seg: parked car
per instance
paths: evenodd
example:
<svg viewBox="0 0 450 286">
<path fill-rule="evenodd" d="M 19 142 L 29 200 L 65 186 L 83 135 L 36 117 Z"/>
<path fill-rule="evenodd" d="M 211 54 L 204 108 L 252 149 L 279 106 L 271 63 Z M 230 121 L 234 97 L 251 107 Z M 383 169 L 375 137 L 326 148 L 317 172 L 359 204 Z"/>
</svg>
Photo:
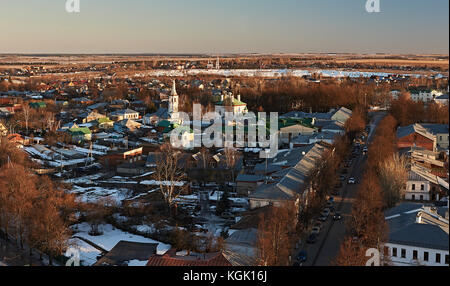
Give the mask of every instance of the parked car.
<svg viewBox="0 0 450 286">
<path fill-rule="evenodd" d="M 329 218 L 326 216 L 321 216 L 318 220 L 322 222 L 324 222 Z"/>
<path fill-rule="evenodd" d="M 326 207 L 329 208 L 333 206 L 333 202 L 328 201 L 326 204 Z"/>
<path fill-rule="evenodd" d="M 339 189 L 335 189 L 332 191 L 332 195 L 336 196 L 340 196 L 340 192 Z"/>
<path fill-rule="evenodd" d="M 320 227 L 313 227 L 311 233 L 312 234 L 314 234 L 319 235 L 321 230 Z"/>
<path fill-rule="evenodd" d="M 349 184 L 356 184 L 356 179 L 352 177 L 353 178 L 349 178 L 348 183 Z"/>
<path fill-rule="evenodd" d="M 303 250 L 303 251 L 300 252 L 297 258 L 297 259 L 300 263 L 308 261 L 307 260 L 307 252 Z"/>
<path fill-rule="evenodd" d="M 335 213 L 333 217 L 334 222 L 335 221 L 338 221 L 342 219 L 342 217 L 340 213 Z"/>
<path fill-rule="evenodd" d="M 346 179 L 346 177 L 342 175 L 341 175 L 339 179 L 341 181 L 345 181 Z"/>
<path fill-rule="evenodd" d="M 330 209 L 329 208 L 325 208 L 322 212 L 321 215 L 324 216 L 328 217 L 330 213 Z"/>
<path fill-rule="evenodd" d="M 310 234 L 307 239 L 307 243 L 309 244 L 313 244 L 317 242 L 317 235 L 313 234 Z"/>
</svg>

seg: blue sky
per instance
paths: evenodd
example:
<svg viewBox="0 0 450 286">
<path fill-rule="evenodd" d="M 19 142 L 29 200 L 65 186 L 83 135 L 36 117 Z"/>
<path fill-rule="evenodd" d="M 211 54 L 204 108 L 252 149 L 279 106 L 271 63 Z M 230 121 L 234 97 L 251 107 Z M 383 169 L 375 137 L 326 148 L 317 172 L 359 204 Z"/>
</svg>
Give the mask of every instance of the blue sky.
<svg viewBox="0 0 450 286">
<path fill-rule="evenodd" d="M 449 53 L 449 0 L 381 0 L 381 13 L 367 13 L 365 9 L 366 0 L 142 0 L 81 0 L 81 13 L 71 14 L 65 12 L 65 0 L 0 0 L 0 24 L 2 28 L 0 40 L 0 53 L 253 53 L 357 52 L 362 53 Z"/>
</svg>

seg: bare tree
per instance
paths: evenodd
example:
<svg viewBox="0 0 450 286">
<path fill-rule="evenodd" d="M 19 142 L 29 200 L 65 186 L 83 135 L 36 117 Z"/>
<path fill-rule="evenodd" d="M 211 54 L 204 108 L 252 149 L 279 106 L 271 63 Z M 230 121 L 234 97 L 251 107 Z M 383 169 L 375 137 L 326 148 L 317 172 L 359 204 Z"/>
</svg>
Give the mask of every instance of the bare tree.
<svg viewBox="0 0 450 286">
<path fill-rule="evenodd" d="M 384 196 L 384 200 L 388 208 L 394 207 L 402 198 L 404 194 L 407 177 L 407 173 L 406 166 L 407 162 L 404 156 L 399 156 L 396 152 L 394 155 L 388 158 L 382 163 L 381 163 L 379 175 L 380 183 Z"/>
<path fill-rule="evenodd" d="M 231 170 L 232 174 L 233 180 L 235 179 L 234 173 L 234 169 L 235 167 L 238 154 L 236 150 L 233 148 L 225 148 L 224 153 L 226 161 L 227 168 Z"/>
<path fill-rule="evenodd" d="M 173 148 L 170 143 L 166 143 L 160 147 L 160 153 L 156 157 L 156 166 L 155 177 L 159 183 L 160 189 L 165 201 L 170 209 L 171 209 L 179 195 L 181 194 L 184 183 L 183 180 L 185 176 L 184 170 L 180 169 L 180 163 L 181 153 Z"/>
<path fill-rule="evenodd" d="M 25 104 L 23 104 L 22 111 L 23 118 L 25 122 L 26 127 L 26 131 L 28 135 L 29 127 L 29 122 L 31 115 L 31 107 L 29 105 Z"/>
</svg>

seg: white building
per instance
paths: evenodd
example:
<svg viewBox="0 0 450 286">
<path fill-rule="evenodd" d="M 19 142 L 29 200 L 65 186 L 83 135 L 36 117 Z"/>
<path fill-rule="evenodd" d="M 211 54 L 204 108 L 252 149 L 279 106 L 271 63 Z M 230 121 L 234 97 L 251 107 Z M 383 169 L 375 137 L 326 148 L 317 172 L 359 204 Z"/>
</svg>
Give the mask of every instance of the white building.
<svg viewBox="0 0 450 286">
<path fill-rule="evenodd" d="M 217 103 L 216 104 L 216 112 L 218 112 L 222 117 L 225 116 L 225 112 L 229 112 L 234 114 L 237 115 L 244 115 L 248 113 L 247 104 L 241 101 L 241 97 L 239 94 L 236 99 L 233 94 L 230 93 L 225 96 L 221 94 L 221 101 Z"/>
<path fill-rule="evenodd" d="M 179 97 L 176 90 L 176 84 L 175 80 L 173 80 L 173 84 L 171 94 L 169 97 L 168 108 L 169 121 L 173 122 L 174 123 L 180 123 L 179 110 Z"/>
<path fill-rule="evenodd" d="M 448 206 L 439 208 L 428 207 L 418 204 L 404 203 L 388 211 L 385 218 L 389 225 L 389 239 L 385 245 L 385 251 L 389 256 L 392 265 L 397 266 L 449 266 L 449 233 Z"/>
</svg>

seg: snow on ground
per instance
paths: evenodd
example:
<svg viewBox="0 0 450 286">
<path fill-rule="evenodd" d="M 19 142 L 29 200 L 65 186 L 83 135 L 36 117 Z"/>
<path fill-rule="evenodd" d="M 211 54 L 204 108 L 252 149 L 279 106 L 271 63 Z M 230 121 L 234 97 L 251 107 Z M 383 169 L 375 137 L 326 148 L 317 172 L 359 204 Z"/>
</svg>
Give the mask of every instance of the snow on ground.
<svg viewBox="0 0 450 286">
<path fill-rule="evenodd" d="M 83 188 L 75 185 L 70 192 L 77 195 L 77 200 L 82 202 L 89 203 L 94 203 L 103 198 L 107 198 L 111 199 L 117 203 L 119 203 L 130 198 L 132 191 L 128 189 L 123 188 L 117 189 L 114 188 L 92 187 Z"/>
<path fill-rule="evenodd" d="M 155 192 L 159 191 L 159 187 L 158 189 L 154 189 L 149 191 L 145 193 L 143 193 L 131 198 L 128 199 L 130 200 L 135 200 L 142 197 Z"/>
<path fill-rule="evenodd" d="M 96 155 L 103 156 L 107 154 L 106 152 L 97 151 L 93 149 L 94 150 L 90 150 L 88 149 L 75 146 L 74 150 L 75 150 L 82 153 L 87 154 L 93 153 L 91 154 Z"/>
<path fill-rule="evenodd" d="M 158 241 L 141 236 L 132 234 L 115 228 L 109 224 L 104 224 L 99 226 L 99 230 L 100 230 L 104 233 L 99 236 L 93 236 L 89 235 L 90 227 L 89 223 L 84 223 L 76 225 L 78 232 L 73 235 L 76 236 L 81 237 L 95 244 L 108 251 L 110 251 L 118 242 L 123 241 L 135 242 L 146 243 L 158 243 L 157 250 L 157 254 L 161 255 L 168 251 L 171 247 L 170 245 L 162 243 Z"/>
<path fill-rule="evenodd" d="M 77 184 L 95 184 L 95 180 L 99 179 L 100 178 L 106 174 L 99 173 L 99 174 L 90 175 L 76 178 L 65 180 L 66 183 Z"/>
<path fill-rule="evenodd" d="M 144 180 L 146 181 L 141 181 L 140 184 L 145 185 L 159 186 L 161 183 L 160 181 L 152 180 Z M 186 184 L 184 183 L 186 182 L 173 182 L 166 181 L 162 182 L 163 185 L 167 185 L 174 184 L 176 186 L 180 187 Z"/>
<path fill-rule="evenodd" d="M 92 266 L 97 261 L 97 257 L 102 254 L 101 253 L 100 251 L 82 240 L 81 240 L 77 238 L 71 238 L 73 239 L 69 239 L 69 244 L 71 244 L 71 248 L 70 246 L 69 249 L 73 249 L 79 252 L 82 267 L 83 266 Z"/>
</svg>

